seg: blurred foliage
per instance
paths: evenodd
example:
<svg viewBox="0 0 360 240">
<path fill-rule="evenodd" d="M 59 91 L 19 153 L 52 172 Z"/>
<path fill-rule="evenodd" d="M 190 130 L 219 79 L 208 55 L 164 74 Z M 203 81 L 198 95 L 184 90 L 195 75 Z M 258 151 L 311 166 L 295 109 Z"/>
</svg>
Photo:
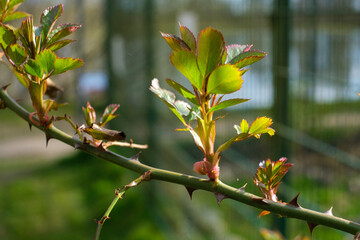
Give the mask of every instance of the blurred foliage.
<svg viewBox="0 0 360 240">
<path fill-rule="evenodd" d="M 114 196 L 114 190 L 138 175 L 108 163 L 79 152 L 68 158 L 49 164 L 40 163 L 38 167 L 28 171 L 17 172 L 10 177 L 1 181 L 0 202 L 0 212 L 2 219 L 0 226 L 0 239 L 90 239 L 94 236 L 96 225 L 93 220 L 101 217 Z M 229 239 L 261 239 L 258 227 L 267 226 L 273 219 L 268 216 L 251 220 L 260 210 L 245 207 L 226 199 L 219 208 L 213 195 L 199 191 L 194 193 L 194 198 L 191 202 L 185 190 L 179 186 L 156 182 L 146 182 L 134 191 L 129 191 L 122 200 L 118 202 L 105 225 L 102 234 L 102 239 L 114 239 L 121 234 L 121 239 L 219 239 L 222 235 Z M 360 210 L 356 197 L 348 191 L 343 182 L 331 188 L 333 195 L 329 195 L 329 188 L 324 185 L 321 192 L 317 192 L 320 203 L 327 207 L 331 203 L 339 203 L 334 209 L 335 216 L 338 208 L 347 207 L 347 216 L 354 217 Z M 311 197 L 311 189 L 302 187 L 312 185 L 317 183 L 305 177 L 296 177 L 293 181 L 295 188 L 302 191 L 298 202 L 302 203 L 302 197 Z M 319 226 L 314 233 L 314 239 L 345 239 L 345 235 L 337 231 Z M 289 222 L 289 239 L 294 239 L 298 234 L 309 235 L 306 223 L 292 219 Z M 0 175 L 16 168 L 9 166 L 0 168 Z M 236 186 L 246 181 L 244 175 L 244 179 L 240 179 L 232 184 Z M 256 186 L 249 186 L 247 190 L 256 193 Z M 130 150 L 126 150 L 125 154 L 131 154 Z M 350 204 L 345 204 L 344 199 Z"/>
</svg>

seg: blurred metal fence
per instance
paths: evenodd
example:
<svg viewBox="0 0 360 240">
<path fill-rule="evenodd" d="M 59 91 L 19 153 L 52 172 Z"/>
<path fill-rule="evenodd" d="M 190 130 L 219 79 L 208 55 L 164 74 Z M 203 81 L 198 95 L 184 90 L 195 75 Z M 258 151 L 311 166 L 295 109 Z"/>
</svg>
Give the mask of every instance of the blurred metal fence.
<svg viewBox="0 0 360 240">
<path fill-rule="evenodd" d="M 152 77 L 158 77 L 164 86 L 164 78 L 171 78 L 185 83 L 185 79 L 171 65 L 168 58 L 170 51 L 158 31 L 178 33 L 178 21 L 185 25 L 196 33 L 210 25 L 222 31 L 227 43 L 254 44 L 254 48 L 270 52 L 266 58 L 253 66 L 246 75 L 242 90 L 233 96 L 252 99 L 237 108 L 232 108 L 228 118 L 218 123 L 219 142 L 227 140 L 234 132 L 231 126 L 245 118 L 252 121 L 256 116 L 267 115 L 279 120 L 280 125 L 273 124 L 281 140 L 272 145 L 272 139 L 265 137 L 259 141 L 250 141 L 238 144 L 224 154 L 223 170 L 229 168 L 233 171 L 225 171 L 224 180 L 235 181 L 237 171 L 248 178 L 249 184 L 258 162 L 273 155 L 277 148 L 289 157 L 289 161 L 295 164 L 285 188 L 291 195 L 297 191 L 303 192 L 305 201 L 313 204 L 319 210 L 326 210 L 333 204 L 338 215 L 360 220 L 360 215 L 339 202 L 341 195 L 348 200 L 350 195 L 360 198 L 359 156 L 360 152 L 360 103 L 358 94 L 360 88 L 360 5 L 358 0 L 305 0 L 278 1 L 256 0 L 229 0 L 167 1 L 163 0 L 145 1 L 136 0 L 100 1 L 83 0 L 79 1 L 64 1 L 67 8 L 83 8 L 80 17 L 74 9 L 73 14 L 81 19 L 84 28 L 80 31 L 82 43 L 77 45 L 75 50 L 81 54 L 87 64 L 79 76 L 88 73 L 104 73 L 109 84 L 107 94 L 100 95 L 102 101 L 121 102 L 121 119 L 116 123 L 136 140 L 145 141 L 158 147 L 154 151 L 167 149 L 169 153 L 156 159 L 158 165 L 177 166 L 186 170 L 182 163 L 184 157 L 190 165 L 201 155 L 188 145 L 192 138 L 180 133 L 170 132 L 177 126 L 170 112 L 148 90 Z M 258 223 L 248 216 L 256 216 L 256 211 L 234 206 L 253 226 Z M 291 222 L 284 231 L 291 240 L 299 229 Z M 39 9 L 40 1 L 28 0 L 27 7 Z M 167 155 L 177 156 L 170 164 Z M 75 88 L 69 83 L 77 94 L 81 95 L 80 88 Z M 83 84 L 89 85 L 91 78 L 91 74 Z M 270 227 L 269 223 L 265 221 L 259 225 Z M 283 117 L 273 114 L 280 111 Z M 282 109 L 274 110 L 274 104 Z M 285 1 L 288 5 L 280 6 Z M 344 239 L 338 232 L 339 239 Z M 191 218 L 185 214 L 183 218 Z M 95 95 L 89 95 L 90 100 Z M 194 222 L 202 221 L 196 218 Z"/>
<path fill-rule="evenodd" d="M 360 27 L 360 10 L 357 1 L 289 1 L 287 5 L 279 5 L 288 1 L 234 1 L 228 0 L 167 2 L 159 0 L 154 2 L 150 10 L 142 1 L 119 1 L 114 5 L 117 15 L 112 25 L 116 28 L 115 36 L 124 40 L 126 66 L 121 78 L 127 84 L 121 83 L 127 90 L 119 90 L 125 95 L 115 96 L 123 103 L 130 98 L 132 103 L 143 110 L 128 114 L 128 119 L 146 119 L 142 114 L 150 107 L 145 86 L 149 86 L 151 78 L 156 76 L 165 84 L 163 80 L 169 77 L 183 82 L 183 77 L 169 63 L 168 58 L 169 50 L 157 31 L 176 33 L 178 20 L 195 32 L 210 25 L 222 31 L 228 44 L 235 43 L 253 43 L 255 48 L 269 52 L 269 56 L 259 63 L 255 64 L 245 76 L 245 82 L 242 90 L 233 96 L 253 99 L 238 108 L 231 109 L 232 116 L 219 125 L 220 140 L 228 138 L 233 130 L 227 127 L 239 122 L 243 117 L 252 119 L 261 114 L 269 115 L 279 122 L 278 129 L 279 140 L 275 145 L 265 138 L 263 147 L 257 142 L 242 143 L 248 150 L 241 146 L 235 146 L 233 151 L 238 151 L 249 161 L 254 164 L 265 158 L 275 156 L 270 152 L 277 152 L 276 148 L 280 148 L 280 152 L 290 157 L 289 161 L 296 163 L 288 182 L 289 186 L 303 175 L 309 178 L 308 185 L 302 183 L 299 190 L 312 193 L 307 195 L 309 202 L 322 203 L 321 210 L 330 207 L 317 192 L 326 187 L 329 195 L 340 194 L 329 189 L 343 186 L 343 182 L 351 178 L 358 179 L 359 154 L 356 148 L 360 141 L 360 118 L 358 93 L 360 88 L 360 57 Z M 157 130 L 149 131 L 159 140 L 168 147 L 175 143 L 180 144 L 192 139 L 167 132 L 174 127 L 174 121 L 160 101 L 151 101 L 159 117 L 150 127 Z M 151 10 L 153 17 L 150 22 L 140 21 Z M 144 74 L 149 63 L 153 60 L 151 73 L 155 76 Z M 152 34 L 145 30 L 150 26 L 154 30 Z M 153 48 L 150 53 L 143 46 Z M 229 154 L 238 159 L 239 155 Z M 146 54 L 151 54 L 150 61 Z M 355 214 L 357 221 L 360 216 Z"/>
</svg>

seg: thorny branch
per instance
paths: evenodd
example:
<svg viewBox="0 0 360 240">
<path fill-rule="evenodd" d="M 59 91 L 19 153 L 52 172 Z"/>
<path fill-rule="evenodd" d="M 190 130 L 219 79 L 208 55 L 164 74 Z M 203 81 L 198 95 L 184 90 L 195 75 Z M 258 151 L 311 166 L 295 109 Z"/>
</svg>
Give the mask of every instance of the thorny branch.
<svg viewBox="0 0 360 240">
<path fill-rule="evenodd" d="M 272 201 L 247 192 L 243 188 L 237 189 L 219 181 L 215 184 L 206 179 L 152 167 L 141 163 L 137 155 L 131 158 L 127 158 L 112 152 L 101 150 L 93 146 L 86 144 L 62 131 L 53 126 L 46 128 L 38 125 L 34 125 L 39 129 L 45 133 L 48 138 L 53 138 L 97 157 L 133 171 L 143 174 L 151 170 L 151 179 L 155 180 L 159 180 L 171 183 L 179 184 L 184 186 L 192 191 L 200 189 L 215 193 L 216 196 L 222 199 L 229 198 L 242 203 L 286 217 L 300 219 L 316 225 L 323 225 L 349 233 L 353 235 L 360 233 L 360 224 L 352 221 L 337 217 L 327 213 L 323 213 L 304 208 L 297 204 L 297 199 L 290 204 L 286 204 Z M 5 104 L 7 108 L 17 114 L 31 125 L 33 125 L 29 118 L 30 113 L 21 106 L 13 99 L 9 96 L 5 89 L 0 87 L 0 97 Z"/>
<path fill-rule="evenodd" d="M 95 236 L 94 240 L 98 240 L 100 236 L 101 230 L 105 221 L 108 219 L 110 219 L 109 215 L 119 199 L 123 199 L 122 198 L 127 190 L 129 189 L 137 186 L 144 181 L 149 181 L 151 176 L 151 171 L 147 171 L 139 177 L 127 185 L 126 185 L 120 189 L 120 188 L 115 190 L 115 197 L 111 203 L 101 219 L 99 220 L 95 220 L 96 224 L 97 222 L 97 227 Z"/>
</svg>

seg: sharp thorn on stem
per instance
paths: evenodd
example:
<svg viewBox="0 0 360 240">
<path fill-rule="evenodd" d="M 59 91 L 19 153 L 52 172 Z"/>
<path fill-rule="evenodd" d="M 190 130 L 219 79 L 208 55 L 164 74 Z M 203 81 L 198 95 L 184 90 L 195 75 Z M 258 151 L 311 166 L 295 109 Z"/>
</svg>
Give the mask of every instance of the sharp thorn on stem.
<svg viewBox="0 0 360 240">
<path fill-rule="evenodd" d="M 3 90 L 6 91 L 6 89 L 12 84 L 10 83 L 7 84 L 3 86 L 2 87 Z"/>
<path fill-rule="evenodd" d="M 300 192 L 288 203 L 286 204 L 288 205 L 296 207 L 301 207 L 298 203 L 298 199 Z"/>
<path fill-rule="evenodd" d="M 196 189 L 197 191 L 197 189 L 189 187 L 185 187 L 189 195 L 191 200 L 192 200 L 193 196 L 193 193 Z"/>
<path fill-rule="evenodd" d="M 226 195 L 220 193 L 214 192 L 217 202 L 218 206 L 220 207 L 221 202 L 225 199 L 228 198 Z"/>
<path fill-rule="evenodd" d="M 245 183 L 240 189 L 239 187 L 239 191 L 244 192 L 245 192 L 245 188 L 247 185 L 247 183 Z"/>
<path fill-rule="evenodd" d="M 46 147 L 48 147 L 49 140 L 52 138 L 50 135 L 46 134 Z"/>
<path fill-rule="evenodd" d="M 332 207 L 327 211 L 324 213 L 331 216 L 334 216 L 332 212 L 333 207 Z"/>
<path fill-rule="evenodd" d="M 130 158 L 131 161 L 141 162 L 139 160 L 139 155 L 140 157 L 141 152 L 138 152 L 138 153 Z"/>
<path fill-rule="evenodd" d="M 311 236 L 312 236 L 313 231 L 316 226 L 318 226 L 318 224 L 310 223 L 312 222 L 307 222 L 310 232 Z"/>
</svg>

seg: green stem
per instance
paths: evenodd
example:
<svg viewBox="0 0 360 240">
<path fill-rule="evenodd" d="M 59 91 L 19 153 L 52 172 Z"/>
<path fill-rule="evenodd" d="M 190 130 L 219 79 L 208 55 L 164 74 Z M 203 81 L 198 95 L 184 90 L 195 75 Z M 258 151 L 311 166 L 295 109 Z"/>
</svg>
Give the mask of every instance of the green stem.
<svg viewBox="0 0 360 240">
<path fill-rule="evenodd" d="M 46 129 L 40 126 L 35 126 L 43 131 L 49 136 L 57 139 L 73 147 L 76 147 L 90 154 L 128 169 L 142 174 L 151 170 L 151 179 L 163 181 L 182 185 L 194 189 L 201 189 L 206 191 L 220 193 L 230 198 L 248 205 L 282 215 L 288 217 L 304 220 L 312 223 L 326 226 L 346 232 L 354 235 L 360 231 L 360 224 L 355 222 L 323 213 L 300 207 L 296 207 L 264 199 L 250 193 L 234 188 L 219 181 L 217 185 L 213 186 L 209 180 L 175 172 L 165 170 L 151 167 L 141 163 L 135 158 L 128 158 L 109 151 L 102 151 L 88 144 L 84 144 L 79 140 L 74 138 L 53 126 Z M 0 88 L 0 97 L 5 103 L 7 107 L 29 123 L 32 124 L 29 119 L 29 113 L 9 96 L 6 91 Z"/>
<path fill-rule="evenodd" d="M 125 190 L 121 190 L 121 191 L 116 192 L 116 196 L 115 197 L 108 208 L 104 214 L 104 216 L 98 221 L 97 222 L 97 227 L 95 237 L 94 239 L 96 240 L 100 239 L 100 235 L 103 225 L 106 220 L 110 218 L 109 216 L 112 210 L 116 204 L 118 200 L 122 198 L 122 197 L 125 193 Z"/>
<path fill-rule="evenodd" d="M 101 230 L 105 221 L 110 218 L 109 216 L 111 212 L 115 206 L 119 199 L 122 199 L 122 197 L 129 188 L 132 188 L 138 186 L 141 182 L 145 181 L 150 180 L 150 176 L 151 172 L 150 171 L 145 173 L 127 185 L 120 189 L 116 189 L 115 193 L 115 197 L 104 214 L 102 218 L 98 221 L 97 222 L 97 228 L 95 236 L 95 240 L 98 240 L 100 236 Z"/>
</svg>

